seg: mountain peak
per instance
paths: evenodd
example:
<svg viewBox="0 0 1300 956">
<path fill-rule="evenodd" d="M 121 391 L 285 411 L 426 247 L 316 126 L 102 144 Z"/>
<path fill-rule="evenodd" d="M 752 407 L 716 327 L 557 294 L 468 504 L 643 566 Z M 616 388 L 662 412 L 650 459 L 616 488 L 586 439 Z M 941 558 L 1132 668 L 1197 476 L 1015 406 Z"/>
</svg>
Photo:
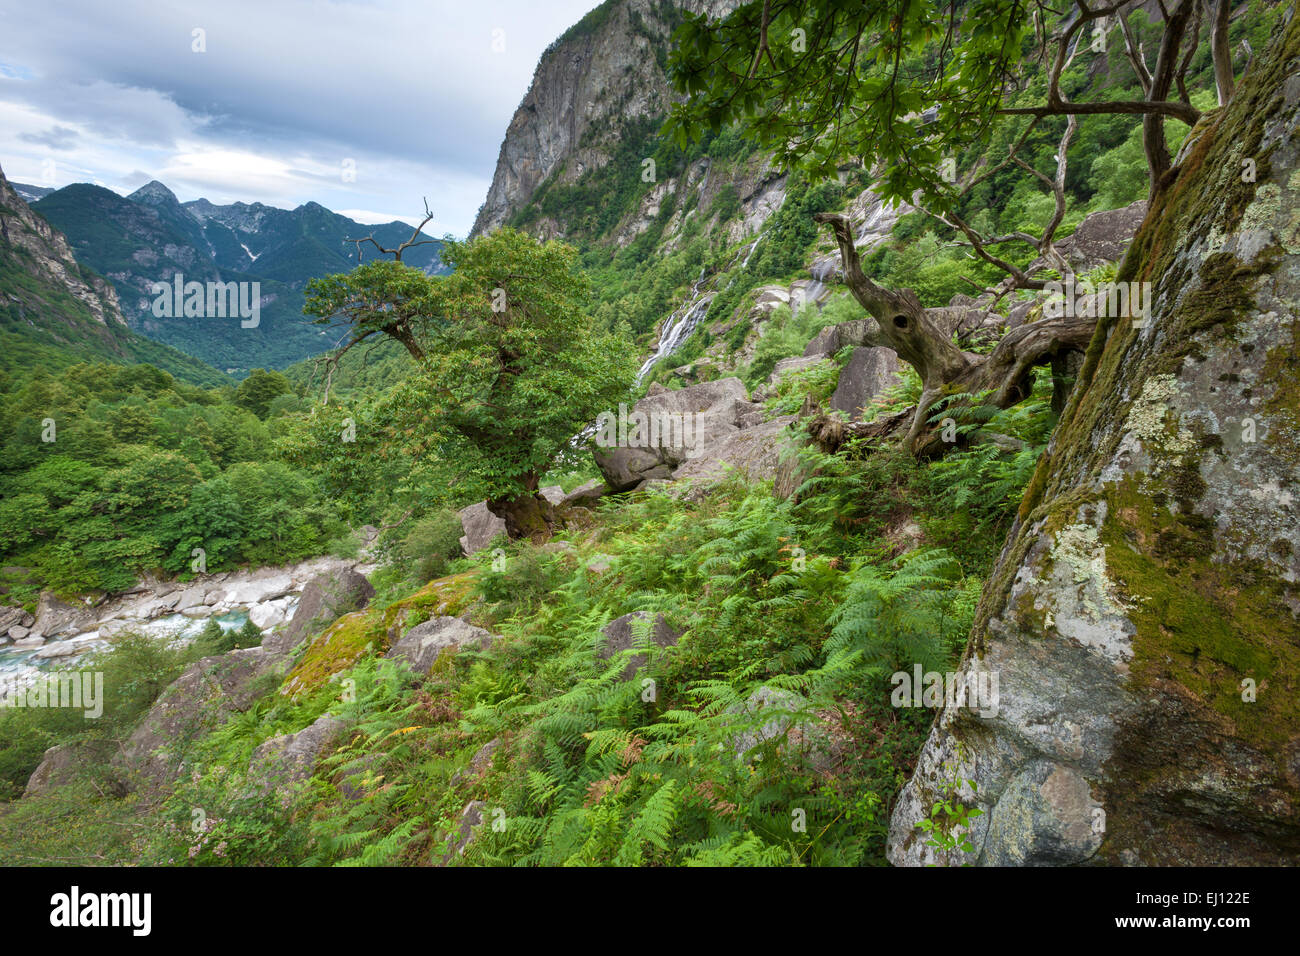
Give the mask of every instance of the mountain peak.
<svg viewBox="0 0 1300 956">
<path fill-rule="evenodd" d="M 169 204 L 179 204 L 176 196 L 168 187 L 156 180 L 152 180 L 129 195 L 127 198 L 133 201 L 153 205 L 164 203 Z"/>
</svg>

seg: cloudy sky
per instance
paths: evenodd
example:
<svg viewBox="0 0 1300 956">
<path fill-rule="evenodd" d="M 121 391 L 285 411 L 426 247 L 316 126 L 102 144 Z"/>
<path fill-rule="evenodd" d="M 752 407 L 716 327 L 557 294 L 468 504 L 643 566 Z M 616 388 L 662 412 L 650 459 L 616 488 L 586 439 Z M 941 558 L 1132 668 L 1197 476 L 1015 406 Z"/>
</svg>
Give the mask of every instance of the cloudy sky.
<svg viewBox="0 0 1300 956">
<path fill-rule="evenodd" d="M 0 166 L 11 181 L 59 187 L 74 182 L 94 182 L 125 194 L 154 178 L 166 183 L 184 201 L 205 197 L 214 202 L 255 201 L 291 208 L 311 199 L 362 222 L 419 221 L 425 196 L 437 217 L 425 231 L 465 235 L 488 189 L 504 130 L 524 94 L 542 50 L 599 0 L 142 0 L 0 0 Z"/>
</svg>

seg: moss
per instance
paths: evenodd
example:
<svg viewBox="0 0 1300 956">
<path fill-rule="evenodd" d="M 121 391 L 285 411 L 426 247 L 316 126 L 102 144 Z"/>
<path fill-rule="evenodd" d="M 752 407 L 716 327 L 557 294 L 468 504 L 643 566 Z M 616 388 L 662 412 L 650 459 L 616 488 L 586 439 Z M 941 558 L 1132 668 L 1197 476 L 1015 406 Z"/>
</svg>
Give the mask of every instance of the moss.
<svg viewBox="0 0 1300 956">
<path fill-rule="evenodd" d="M 350 667 L 383 640 L 384 631 L 377 627 L 378 616 L 369 611 L 357 611 L 341 617 L 309 644 L 303 655 L 285 680 L 281 693 L 292 696 L 317 688 L 334 675 Z"/>
<path fill-rule="evenodd" d="M 433 580 L 408 597 L 393 603 L 384 612 L 390 627 L 399 612 L 406 611 L 429 611 L 423 619 L 433 616 L 460 616 L 468 609 L 475 597 L 474 584 L 479 574 L 479 569 L 469 571 Z"/>
<path fill-rule="evenodd" d="M 1234 330 L 1237 320 L 1253 311 L 1255 303 L 1251 279 L 1274 270 L 1279 250 L 1275 247 L 1262 253 L 1247 265 L 1229 253 L 1216 253 L 1206 258 L 1199 270 L 1200 286 L 1185 297 L 1179 309 L 1180 317 L 1179 330 L 1183 340 L 1190 349 L 1190 338 L 1207 329 L 1216 329 L 1219 334 L 1229 334 Z M 1188 352 L 1175 350 L 1172 354 L 1179 360 Z"/>
<path fill-rule="evenodd" d="M 1101 531 L 1111 577 L 1124 596 L 1131 621 L 1135 624 L 1133 677 L 1140 684 L 1169 679 L 1179 682 L 1203 703 L 1232 721 L 1237 735 L 1282 762 L 1285 743 L 1300 724 L 1300 628 L 1288 607 L 1286 586 L 1268 569 L 1254 562 L 1214 562 L 1213 525 L 1200 516 L 1176 513 L 1152 504 L 1135 475 L 1108 489 L 1109 516 Z M 1258 688 L 1255 702 L 1242 701 L 1242 680 L 1250 678 Z"/>
<path fill-rule="evenodd" d="M 1225 236 L 1265 212 L 1250 207 L 1272 175 L 1271 149 L 1261 149 L 1265 116 L 1280 115 L 1286 78 L 1300 52 L 1299 17 L 1287 29 L 1275 54 L 1262 59 L 1238 90 L 1232 108 L 1206 115 L 1184 162 L 1159 188 L 1117 274 L 1117 281 L 1152 281 L 1160 306 L 1158 335 L 1141 337 L 1126 317 L 1101 318 L 1051 443 L 1027 487 L 1013 533 L 984 591 L 968 647 L 981 654 L 991 621 L 1003 613 L 1015 579 L 1036 541 L 1078 519 L 1079 509 L 1099 498 L 1094 482 L 1105 464 L 1112 462 L 1134 402 L 1128 398 L 1156 377 L 1158 386 L 1175 382 L 1185 363 L 1214 338 L 1231 336 L 1238 322 L 1256 309 L 1255 290 L 1261 277 L 1275 270 L 1282 247 L 1263 250 L 1250 264 L 1224 252 L 1212 252 L 1197 265 L 1187 236 Z M 1134 601 L 1134 614 L 1142 631 L 1143 661 L 1157 660 L 1162 642 L 1177 646 L 1173 668 L 1207 689 L 1202 669 L 1268 665 L 1282 691 L 1269 695 L 1273 703 L 1243 711 L 1236 680 L 1216 682 L 1211 696 L 1220 711 L 1240 716 L 1249 733 L 1277 739 L 1284 728 L 1300 724 L 1281 701 L 1295 699 L 1296 638 L 1278 635 L 1278 623 L 1296 620 L 1279 593 L 1280 585 L 1261 569 L 1211 565 L 1213 525 L 1191 510 L 1206 489 L 1198 470 L 1188 463 L 1215 439 L 1172 432 L 1158 403 L 1152 402 L 1150 423 L 1161 429 L 1150 437 L 1173 456 L 1169 471 L 1131 493 L 1149 513 L 1140 546 L 1108 527 L 1115 559 L 1130 595 L 1152 594 L 1149 602 Z M 1299 340 L 1293 348 L 1272 350 L 1260 380 L 1279 383 L 1264 411 L 1285 410 L 1300 427 Z M 1241 181 L 1242 159 L 1256 161 L 1256 182 Z M 1195 628 L 1207 617 L 1218 621 L 1198 644 Z M 1175 623 L 1166 633 L 1154 608 L 1167 608 Z M 1260 589 L 1259 599 L 1237 599 L 1253 585 Z M 1182 514 L 1173 516 L 1166 504 L 1175 499 Z M 1294 442 L 1299 426 L 1277 440 Z M 1252 641 L 1262 648 L 1260 657 L 1249 651 Z M 1137 503 L 1111 502 L 1130 511 Z M 1183 596 L 1200 586 L 1202 597 Z"/>
<path fill-rule="evenodd" d="M 1262 404 L 1262 416 L 1270 420 L 1268 433 L 1257 437 L 1267 440 L 1278 455 L 1292 462 L 1300 462 L 1300 321 L 1290 323 L 1291 339 L 1289 343 L 1276 346 L 1267 351 L 1259 377 L 1260 382 L 1272 385 L 1273 391 Z"/>
<path fill-rule="evenodd" d="M 474 600 L 474 582 L 478 575 L 477 569 L 430 582 L 412 594 L 383 608 L 372 607 L 342 616 L 312 641 L 284 682 L 282 693 L 294 696 L 317 688 L 336 675 L 351 667 L 367 653 L 383 653 L 398 633 L 435 616 L 461 616 Z"/>
<path fill-rule="evenodd" d="M 1190 513 L 1195 505 L 1204 495 L 1207 489 L 1207 485 L 1200 473 L 1199 467 L 1194 460 L 1175 469 L 1167 478 L 1167 483 L 1175 498 L 1185 513 Z"/>
</svg>

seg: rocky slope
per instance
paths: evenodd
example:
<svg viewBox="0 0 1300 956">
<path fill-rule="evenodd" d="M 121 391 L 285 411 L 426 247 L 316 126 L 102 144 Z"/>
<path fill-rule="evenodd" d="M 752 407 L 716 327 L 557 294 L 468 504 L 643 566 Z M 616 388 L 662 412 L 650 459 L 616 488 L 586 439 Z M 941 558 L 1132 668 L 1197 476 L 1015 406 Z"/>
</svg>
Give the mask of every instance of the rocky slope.
<svg viewBox="0 0 1300 956">
<path fill-rule="evenodd" d="M 125 326 L 118 299 L 111 286 L 100 276 L 88 273 L 79 266 L 65 236 L 34 213 L 0 174 L 0 201 L 6 214 L 0 221 L 0 234 L 12 251 L 24 253 L 30 258 L 33 274 L 63 287 L 86 308 L 95 322 L 106 327 L 110 324 Z"/>
</svg>

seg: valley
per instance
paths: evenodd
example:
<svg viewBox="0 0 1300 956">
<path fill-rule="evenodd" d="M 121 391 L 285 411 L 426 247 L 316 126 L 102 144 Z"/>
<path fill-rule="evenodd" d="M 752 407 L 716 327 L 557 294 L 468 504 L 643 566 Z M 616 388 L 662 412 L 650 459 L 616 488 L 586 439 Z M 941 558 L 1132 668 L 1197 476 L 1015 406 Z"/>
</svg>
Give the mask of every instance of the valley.
<svg viewBox="0 0 1300 956">
<path fill-rule="evenodd" d="M 550 43 L 505 129 L 488 190 L 469 232 L 423 244 L 404 221 L 369 227 L 323 207 L 184 201 L 158 180 L 127 194 L 80 182 L 51 190 L 0 182 L 0 856 L 19 864 L 258 866 L 1026 866 L 1275 867 L 1300 861 L 1300 594 L 1296 255 L 1300 26 L 1285 3 L 1186 0 L 1026 13 L 981 0 L 940 9 L 722 0 L 606 0 Z M 48 677 L 103 675 L 102 714 L 26 703 Z M 186 315 L 188 281 L 236 292 L 226 316 Z M 159 281 L 177 301 L 155 309 Z"/>
</svg>

